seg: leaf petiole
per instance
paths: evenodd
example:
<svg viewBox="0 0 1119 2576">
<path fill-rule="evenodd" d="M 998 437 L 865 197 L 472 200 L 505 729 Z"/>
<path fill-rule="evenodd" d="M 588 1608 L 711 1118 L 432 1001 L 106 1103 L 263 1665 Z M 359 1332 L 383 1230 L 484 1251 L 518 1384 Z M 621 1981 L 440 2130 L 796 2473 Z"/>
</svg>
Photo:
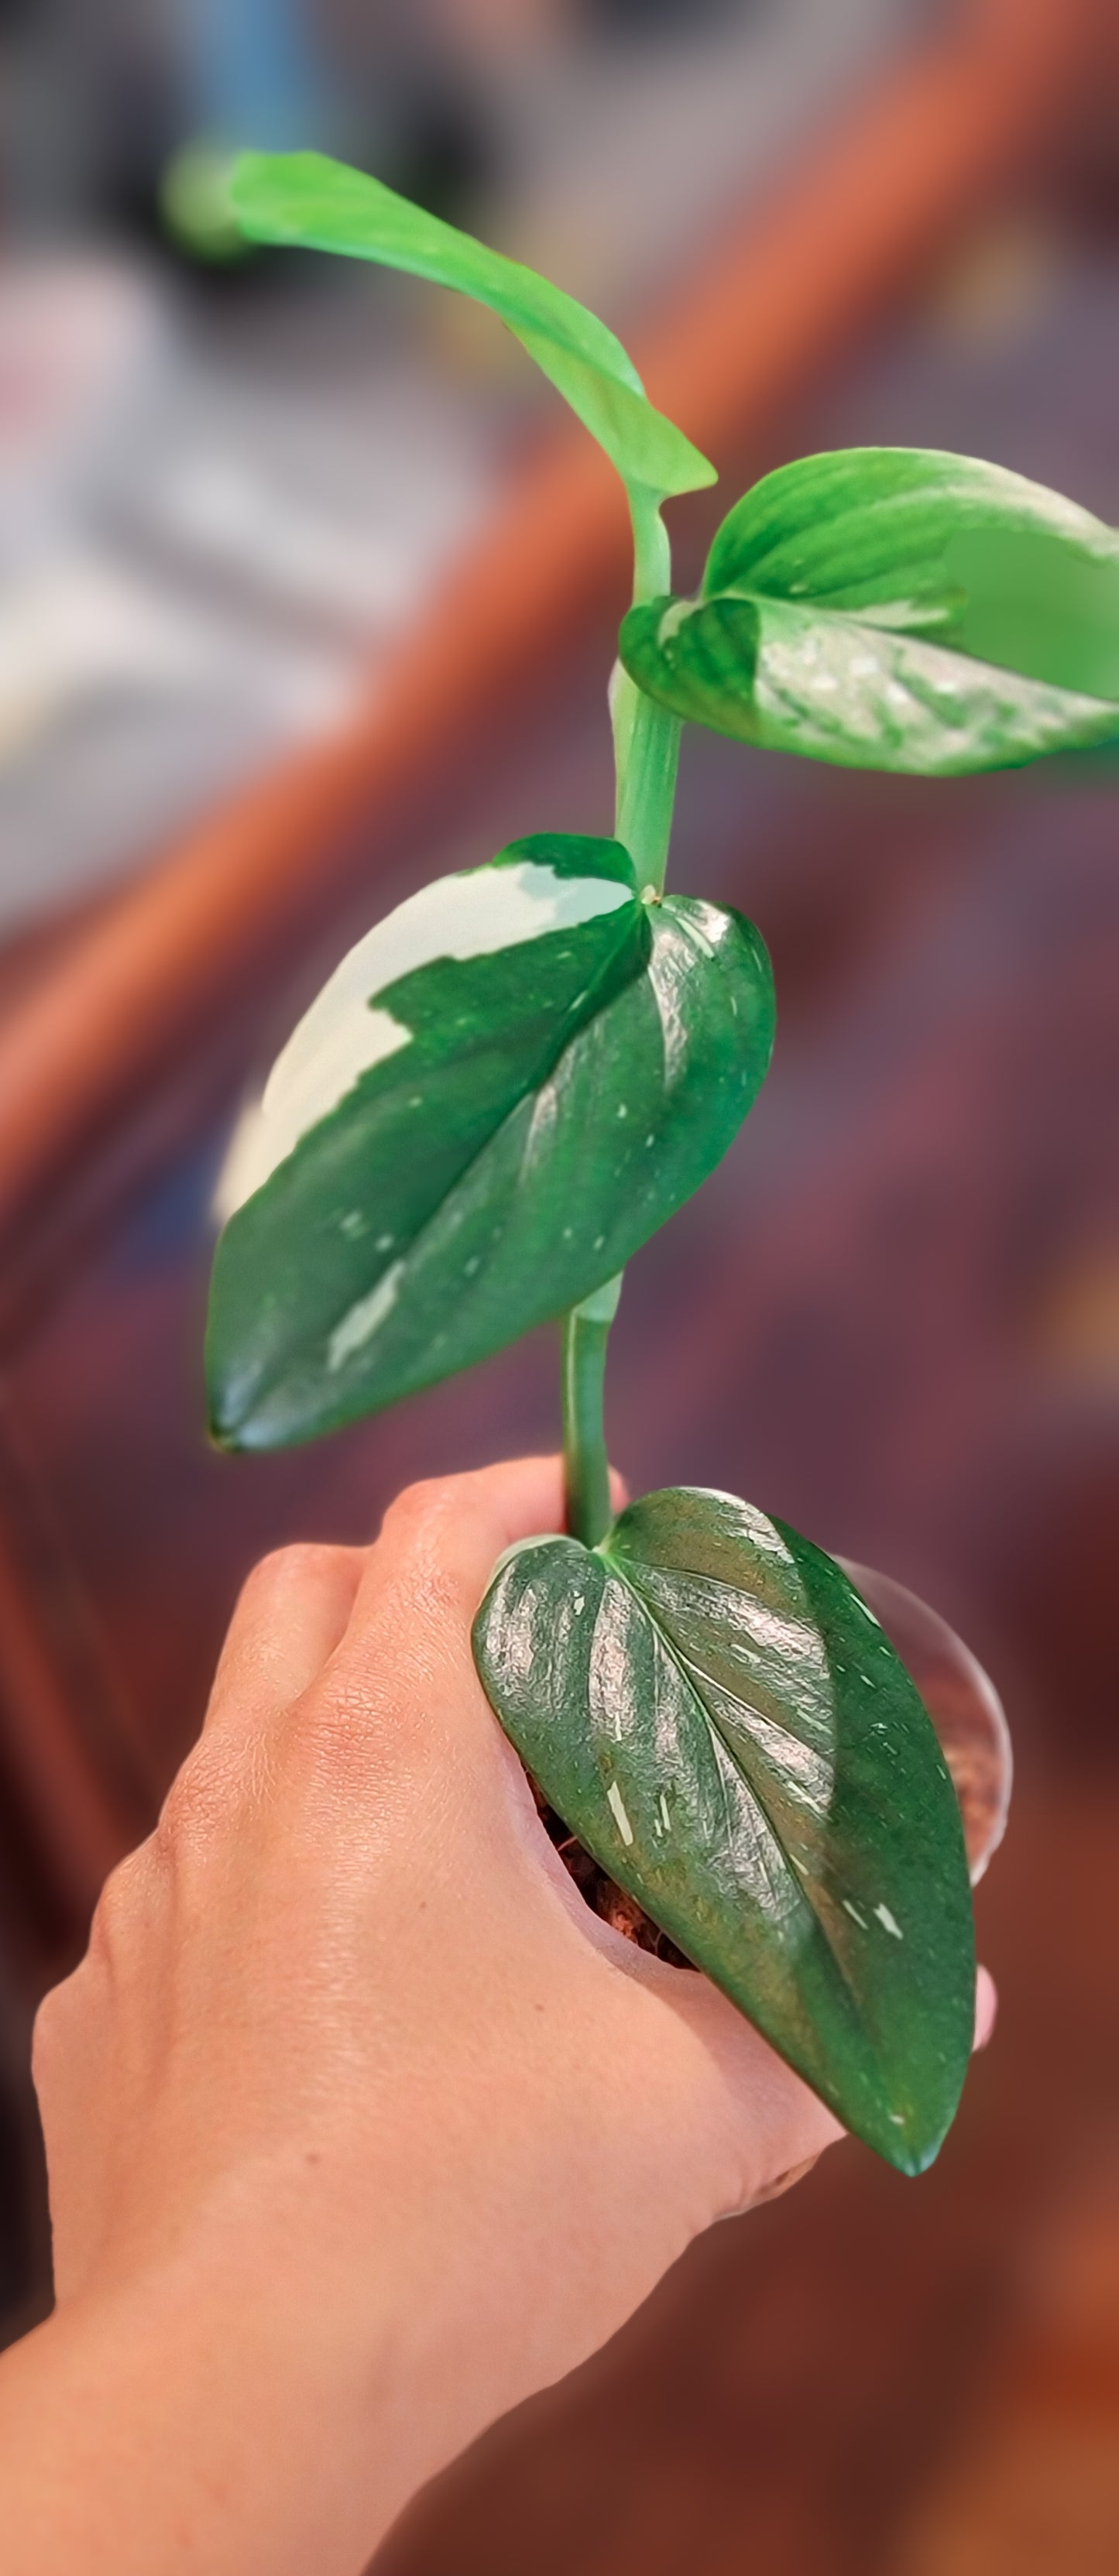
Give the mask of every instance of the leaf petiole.
<svg viewBox="0 0 1119 2576">
<path fill-rule="evenodd" d="M 596 1546 L 609 1529 L 613 1518 L 603 1411 L 605 1361 L 609 1331 L 621 1295 L 621 1273 L 564 1317 L 561 1365 L 567 1531 L 589 1548 Z"/>
<path fill-rule="evenodd" d="M 615 836 L 632 855 L 640 887 L 658 894 L 663 888 L 673 815 L 682 724 L 677 716 L 638 687 L 619 662 L 614 667 L 609 690 L 616 777 Z M 671 588 L 671 553 L 658 496 L 642 484 L 627 485 L 634 539 L 634 607 L 664 596 Z"/>
<path fill-rule="evenodd" d="M 659 895 L 663 887 L 672 823 L 682 726 L 679 719 L 640 690 L 618 662 L 612 674 L 609 695 L 616 773 L 615 836 L 630 853 L 643 894 Z M 612 1522 L 603 1411 L 605 1362 L 609 1330 L 621 1295 L 622 1274 L 568 1313 L 564 1320 L 561 1367 L 567 1528 L 571 1535 L 594 1547 Z M 664 594 L 671 585 L 671 552 L 658 495 L 640 483 L 627 485 L 634 536 L 634 605 Z"/>
</svg>

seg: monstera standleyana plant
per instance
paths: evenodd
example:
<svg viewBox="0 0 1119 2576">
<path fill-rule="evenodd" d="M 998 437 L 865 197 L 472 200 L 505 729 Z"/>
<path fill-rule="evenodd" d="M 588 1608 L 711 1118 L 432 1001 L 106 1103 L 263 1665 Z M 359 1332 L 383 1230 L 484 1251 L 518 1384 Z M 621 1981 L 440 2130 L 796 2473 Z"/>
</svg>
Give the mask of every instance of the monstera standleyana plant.
<svg viewBox="0 0 1119 2576">
<path fill-rule="evenodd" d="M 245 236 L 385 262 L 481 300 L 502 317 L 599 441 L 626 484 L 635 536 L 635 587 L 611 692 L 618 798 L 611 837 L 541 829 L 481 866 L 431 883 L 368 933 L 341 962 L 289 1041 L 232 1148 L 207 1337 L 213 1431 L 227 1448 L 262 1448 L 310 1440 L 481 1359 L 548 1318 L 561 1318 L 568 1535 L 530 1541 L 499 1566 L 474 1626 L 476 1664 L 491 1704 L 577 1857 L 627 1898 L 672 1955 L 707 1972 L 853 2130 L 906 2173 L 928 2164 L 952 2119 L 972 2044 L 974 1957 L 968 1863 L 957 1795 L 923 1699 L 868 1596 L 875 1590 L 754 1503 L 694 1488 L 657 1491 L 612 1518 L 601 1412 L 605 1355 L 624 1264 L 713 1170 L 764 1081 L 775 1027 L 772 973 L 759 932 L 734 910 L 664 889 L 682 722 L 835 763 L 944 775 L 1013 764 L 1119 734 L 1119 539 L 1085 510 L 998 467 L 938 452 L 873 448 L 806 458 L 770 474 L 736 503 L 717 532 L 697 598 L 673 597 L 662 503 L 715 479 L 710 465 L 650 403 L 622 346 L 598 320 L 546 281 L 415 208 L 370 177 L 313 154 L 242 159 L 231 190 Z"/>
</svg>

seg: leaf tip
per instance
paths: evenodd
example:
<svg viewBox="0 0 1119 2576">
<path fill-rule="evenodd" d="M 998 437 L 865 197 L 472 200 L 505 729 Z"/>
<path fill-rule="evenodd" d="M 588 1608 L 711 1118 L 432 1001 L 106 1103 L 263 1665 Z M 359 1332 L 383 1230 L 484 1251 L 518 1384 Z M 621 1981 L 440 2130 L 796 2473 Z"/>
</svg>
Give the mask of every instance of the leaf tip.
<svg viewBox="0 0 1119 2576">
<path fill-rule="evenodd" d="M 680 497 L 685 493 L 710 488 L 719 481 L 718 468 L 680 431 L 680 436 L 687 449 L 686 465 L 690 478 L 686 484 L 681 483 L 677 492 L 672 493 L 665 497 Z"/>
<path fill-rule="evenodd" d="M 210 1446 L 219 1453 L 229 1455 L 237 1454 L 247 1445 L 243 1436 L 243 1427 L 232 1416 L 231 1409 L 226 1406 L 219 1390 L 211 1386 L 208 1396 L 206 1435 Z"/>
</svg>

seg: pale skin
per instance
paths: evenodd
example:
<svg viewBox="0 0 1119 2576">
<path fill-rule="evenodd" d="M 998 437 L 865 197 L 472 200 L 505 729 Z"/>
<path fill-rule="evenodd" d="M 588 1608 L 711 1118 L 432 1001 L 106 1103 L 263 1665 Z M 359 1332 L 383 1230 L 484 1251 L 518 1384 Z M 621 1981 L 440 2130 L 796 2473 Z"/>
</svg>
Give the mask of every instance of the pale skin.
<svg viewBox="0 0 1119 2576">
<path fill-rule="evenodd" d="M 468 1627 L 500 1549 L 519 1537 L 562 1526 L 560 1465 L 533 1459 L 409 1490 L 370 1549 L 300 1546 L 265 1560 L 246 1584 L 224 1648 L 202 1737 L 175 1782 L 155 1833 L 111 1878 L 98 1907 L 86 1960 L 41 2008 L 34 2058 L 50 2171 L 57 2305 L 51 2319 L 0 2360 L 0 2508 L 5 2576 L 357 2576 L 409 2496 L 499 2414 L 576 2365 L 619 2327 L 698 2232 L 795 2180 L 840 2133 L 832 2118 L 706 1979 L 642 1955 L 590 1915 L 542 1833 L 523 1774 L 490 1713 L 472 1669 Z M 980 2036 L 994 2008 L 982 1981 Z"/>
</svg>

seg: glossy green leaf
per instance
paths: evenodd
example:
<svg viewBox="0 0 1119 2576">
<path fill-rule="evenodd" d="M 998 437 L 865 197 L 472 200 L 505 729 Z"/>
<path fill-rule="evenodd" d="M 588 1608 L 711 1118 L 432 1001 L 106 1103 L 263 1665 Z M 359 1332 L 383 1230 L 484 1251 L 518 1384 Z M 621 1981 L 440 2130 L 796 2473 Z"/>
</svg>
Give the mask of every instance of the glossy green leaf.
<svg viewBox="0 0 1119 2576">
<path fill-rule="evenodd" d="M 493 864 L 430 884 L 363 939 L 338 968 L 280 1056 L 261 1103 L 236 1138 L 222 1195 L 231 1213 L 216 1254 L 206 1353 L 215 1434 L 229 1446 L 268 1447 L 310 1438 L 468 1365 L 598 1289 L 695 1189 L 727 1149 L 765 1074 L 774 1033 L 772 977 L 760 935 L 736 913 L 686 898 L 640 899 L 628 855 L 617 842 L 541 834 L 513 845 Z"/>
<path fill-rule="evenodd" d="M 741 739 L 844 765 L 944 774 L 1015 765 L 1051 751 L 1105 742 L 1119 736 L 1119 536 L 1078 506 L 997 467 L 932 451 L 867 449 L 808 458 L 767 476 L 733 508 L 715 538 L 698 600 L 658 600 L 631 612 L 622 629 L 622 660 L 641 688 L 674 711 Z"/>
<path fill-rule="evenodd" d="M 855 448 L 798 460 L 765 477 L 731 509 L 712 543 L 701 589 L 708 598 L 729 591 L 821 606 L 940 640 L 984 661 L 1107 700 L 1119 697 L 1119 539 L 1115 531 L 1066 498 L 998 466 L 940 451 Z"/>
<path fill-rule="evenodd" d="M 834 1562 L 782 1523 L 727 1495 L 672 1489 L 634 1503 L 594 1552 L 567 1538 L 527 1542 L 501 1566 L 474 1625 L 475 1658 L 499 1720 L 549 1801 L 598 1862 L 727 1993 L 848 2126 L 904 2172 L 918 2172 L 933 2158 L 956 2108 L 973 2038 L 974 1958 L 969 1882 L 960 1815 L 945 1761 L 917 1692 L 875 1617 Z"/>
<path fill-rule="evenodd" d="M 254 241 L 300 246 L 362 258 L 402 270 L 467 295 L 495 312 L 560 391 L 629 484 L 641 484 L 661 498 L 713 483 L 716 472 L 680 431 L 649 403 L 636 370 L 618 339 L 594 314 L 530 269 L 487 247 L 396 194 L 377 179 L 315 152 L 278 155 L 245 154 L 237 164 L 230 192 L 233 210 L 245 235 Z"/>
</svg>

